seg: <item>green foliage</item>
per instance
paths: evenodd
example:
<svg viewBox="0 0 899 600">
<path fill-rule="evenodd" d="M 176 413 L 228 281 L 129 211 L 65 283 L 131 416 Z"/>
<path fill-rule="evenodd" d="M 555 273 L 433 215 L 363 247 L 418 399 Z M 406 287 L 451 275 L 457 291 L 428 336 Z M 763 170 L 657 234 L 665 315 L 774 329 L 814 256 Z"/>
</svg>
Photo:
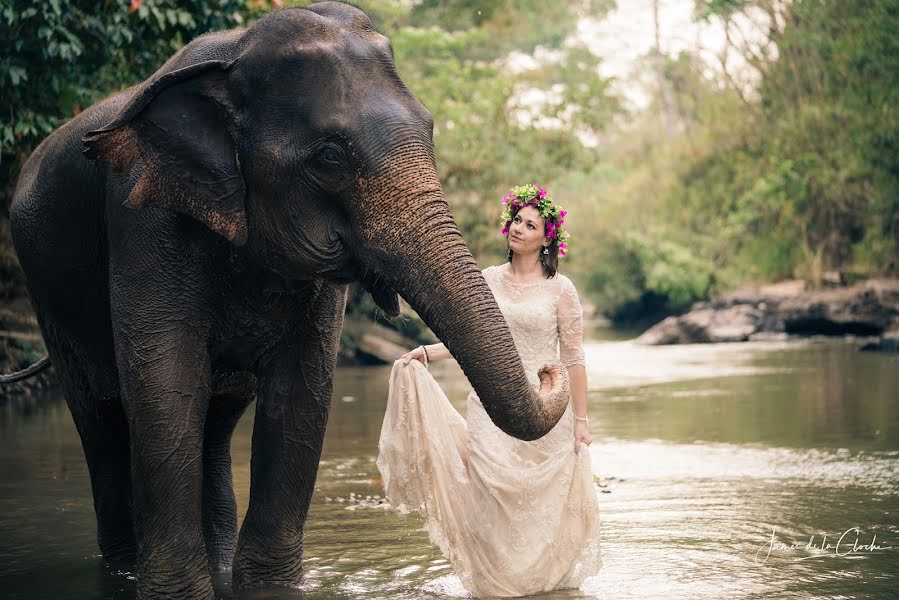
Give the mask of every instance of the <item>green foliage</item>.
<svg viewBox="0 0 899 600">
<path fill-rule="evenodd" d="M 703 0 L 696 3 L 696 19 L 722 23 L 748 13 L 778 17 L 767 33 L 778 52 L 749 55 L 749 49 L 734 47 L 761 75 L 757 88 L 747 91 L 720 74 L 711 74 L 702 60 L 689 52 L 662 59 L 661 74 L 669 93 L 667 107 L 658 98 L 647 111 L 626 115 L 611 88 L 611 81 L 598 75 L 599 59 L 568 37 L 584 14 L 597 19 L 615 3 L 608 0 L 550 3 L 535 0 L 453 1 L 358 0 L 393 44 L 398 69 L 406 84 L 434 116 L 438 173 L 467 243 L 483 264 L 503 260 L 505 245 L 499 232 L 500 199 L 514 184 L 539 183 L 569 211 L 570 252 L 561 265 L 606 314 L 619 317 L 650 305 L 676 312 L 720 289 L 756 280 L 799 276 L 815 282 L 829 269 L 875 274 L 899 274 L 899 6 L 894 0 L 827 1 L 823 0 Z M 273 5 L 267 2 L 143 0 L 134 12 L 126 0 L 92 3 L 69 0 L 12 1 L 0 6 L 0 90 L 2 94 L 0 187 L 7 195 L 16 165 L 48 132 L 100 97 L 142 80 L 184 43 L 202 32 L 244 24 Z M 376 319 L 384 319 L 366 294 L 355 291 L 349 310 Z M 535 66 L 514 68 L 510 57 L 539 50 L 547 58 Z M 533 120 L 521 98 L 535 90 L 545 98 Z M 675 110 L 676 126 L 670 134 L 661 117 L 663 110 Z M 420 340 L 423 333 L 414 322 L 395 325 Z M 655 58 L 644 66 L 657 77 Z M 584 146 L 582 139 L 598 140 L 598 145 Z"/>
<path fill-rule="evenodd" d="M 52 130 L 100 98 L 139 82 L 151 74 L 174 52 L 196 36 L 206 32 L 238 26 L 256 13 L 242 0 L 218 0 L 211 2 L 200 0 L 122 0 L 101 2 L 78 0 L 9 0 L 0 5 L 0 158 L 0 191 L 6 206 L 18 163 Z"/>
<path fill-rule="evenodd" d="M 596 301 L 597 309 L 616 319 L 629 319 L 635 316 L 631 313 L 635 305 L 640 306 L 648 295 L 659 300 L 655 310 L 667 313 L 683 312 L 694 302 L 707 298 L 714 282 L 714 275 L 710 264 L 688 247 L 670 239 L 661 227 L 648 233 L 633 231 L 605 231 L 604 242 L 589 249 L 593 259 L 593 267 L 585 277 L 586 281 L 585 291 Z"/>
<path fill-rule="evenodd" d="M 456 32 L 478 30 L 491 34 L 476 40 L 465 49 L 465 58 L 488 61 L 502 58 L 514 50 L 530 53 L 539 45 L 554 48 L 560 47 L 569 33 L 573 31 L 579 18 L 585 14 L 600 15 L 612 8 L 615 4 L 613 0 L 583 0 L 579 2 L 546 2 L 542 0 L 424 0 L 416 3 L 409 14 L 406 24 L 413 27 L 436 27 L 449 32 Z"/>
<path fill-rule="evenodd" d="M 750 4 L 752 0 L 696 0 L 695 13 L 696 19 L 707 19 L 714 15 L 721 15 L 728 16 Z"/>
<path fill-rule="evenodd" d="M 781 259 L 780 269 L 768 268 L 769 274 L 792 267 L 793 273 L 816 283 L 825 269 L 861 269 L 873 274 L 896 272 L 899 253 L 899 229 L 896 218 L 899 207 L 899 158 L 894 141 L 899 138 L 899 37 L 899 8 L 894 1 L 874 0 L 846 3 L 807 0 L 789 5 L 785 29 L 777 38 L 780 57 L 765 70 L 761 88 L 760 114 L 750 116 L 757 133 L 746 140 L 745 146 L 758 158 L 748 168 L 756 172 L 756 180 L 746 188 L 732 190 L 739 199 L 730 220 L 750 227 L 754 237 L 768 239 L 772 254 L 762 261 L 773 267 Z"/>
<path fill-rule="evenodd" d="M 847 2 L 799 0 L 782 5 L 768 0 L 704 1 L 697 14 L 701 18 L 735 18 L 740 11 L 782 11 L 769 33 L 778 48 L 776 57 L 750 57 L 762 70 L 757 91 L 748 95 L 725 78 L 710 78 L 699 61 L 687 53 L 665 59 L 663 72 L 677 110 L 678 128 L 673 137 L 665 136 L 659 99 L 612 138 L 604 157 L 615 165 L 604 173 L 595 170 L 579 187 L 612 200 L 606 208 L 587 214 L 597 220 L 589 234 L 597 241 L 586 263 L 575 261 L 601 309 L 612 317 L 626 314 L 649 295 L 660 295 L 671 310 L 706 295 L 748 282 L 798 277 L 819 285 L 826 271 L 839 270 L 857 277 L 899 274 L 899 35 L 899 5 L 890 0 Z M 576 253 L 581 232 L 575 231 L 573 248 Z M 572 216 L 583 208 L 572 204 Z"/>
</svg>

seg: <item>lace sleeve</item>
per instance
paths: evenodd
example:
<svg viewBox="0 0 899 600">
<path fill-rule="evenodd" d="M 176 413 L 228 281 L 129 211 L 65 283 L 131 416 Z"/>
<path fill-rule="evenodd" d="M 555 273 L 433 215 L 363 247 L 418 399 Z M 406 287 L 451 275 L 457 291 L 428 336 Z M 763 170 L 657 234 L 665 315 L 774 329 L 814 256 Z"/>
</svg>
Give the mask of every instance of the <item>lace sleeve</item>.
<svg viewBox="0 0 899 600">
<path fill-rule="evenodd" d="M 497 280 L 497 275 L 498 271 L 496 266 L 488 266 L 481 271 L 488 285 L 495 294 L 498 281 Z"/>
<path fill-rule="evenodd" d="M 578 364 L 585 364 L 584 354 L 582 345 L 583 329 L 583 313 L 575 287 L 569 279 L 565 278 L 562 282 L 562 287 L 557 306 L 557 323 L 559 339 L 560 359 L 565 366 L 570 366 Z"/>
</svg>

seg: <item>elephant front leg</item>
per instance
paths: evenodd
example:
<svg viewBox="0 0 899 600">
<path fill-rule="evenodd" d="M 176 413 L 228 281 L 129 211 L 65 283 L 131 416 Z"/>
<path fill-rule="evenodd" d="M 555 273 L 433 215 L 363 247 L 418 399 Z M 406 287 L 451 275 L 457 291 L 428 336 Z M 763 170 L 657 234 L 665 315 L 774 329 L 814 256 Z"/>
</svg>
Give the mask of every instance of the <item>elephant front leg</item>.
<svg viewBox="0 0 899 600">
<path fill-rule="evenodd" d="M 260 373 L 252 447 L 250 503 L 240 534 L 233 572 L 235 586 L 246 588 L 271 585 L 294 586 L 301 582 L 304 526 L 316 479 L 333 387 L 333 376 L 345 304 L 345 286 L 324 284 L 315 299 L 315 304 L 299 335 L 288 342 Z"/>
<path fill-rule="evenodd" d="M 122 375 L 124 396 L 130 423 L 133 497 L 138 548 L 137 596 L 140 600 L 157 599 L 210 599 L 214 597 L 201 527 L 204 425 L 209 399 L 208 359 L 204 343 L 186 335 L 171 339 L 154 340 L 154 348 L 164 348 L 165 352 L 147 354 L 132 353 L 133 347 L 124 350 L 120 364 L 129 364 L 133 367 Z"/>
</svg>

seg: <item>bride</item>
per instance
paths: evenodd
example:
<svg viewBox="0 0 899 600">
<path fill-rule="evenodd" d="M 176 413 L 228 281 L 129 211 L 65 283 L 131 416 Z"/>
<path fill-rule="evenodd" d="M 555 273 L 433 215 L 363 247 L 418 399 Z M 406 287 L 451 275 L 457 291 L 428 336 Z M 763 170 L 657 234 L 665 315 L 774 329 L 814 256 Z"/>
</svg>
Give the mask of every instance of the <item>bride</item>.
<svg viewBox="0 0 899 600">
<path fill-rule="evenodd" d="M 589 451 L 578 451 L 591 442 L 586 413 L 586 376 L 582 346 L 582 313 L 576 290 L 568 278 L 556 272 L 559 256 L 565 256 L 568 235 L 562 228 L 566 214 L 538 185 L 517 186 L 504 200 L 503 233 L 508 238 L 508 262 L 482 271 L 508 325 L 531 384 L 538 387 L 537 371 L 545 364 L 562 361 L 569 373 L 572 403 L 556 426 L 542 438 L 528 443 L 509 436 L 493 425 L 474 390 L 467 397 L 467 421 L 454 408 L 426 370 L 429 361 L 452 357 L 444 344 L 421 346 L 404 354 L 392 369 L 388 402 L 380 438 L 378 463 L 389 502 L 403 513 L 415 510 L 425 513 L 430 538 L 450 561 L 466 589 L 476 596 L 523 596 L 556 589 L 575 588 L 601 568 L 598 510 Z"/>
</svg>

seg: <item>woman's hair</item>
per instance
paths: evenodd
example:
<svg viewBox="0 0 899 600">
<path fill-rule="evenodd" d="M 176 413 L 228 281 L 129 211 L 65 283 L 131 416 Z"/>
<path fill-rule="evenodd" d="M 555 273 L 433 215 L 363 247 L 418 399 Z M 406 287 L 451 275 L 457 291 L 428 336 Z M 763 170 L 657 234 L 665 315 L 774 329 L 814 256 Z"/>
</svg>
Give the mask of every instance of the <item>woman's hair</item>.
<svg viewBox="0 0 899 600">
<path fill-rule="evenodd" d="M 558 269 L 559 253 L 559 240 L 556 238 L 551 238 L 549 246 L 547 247 L 548 253 L 544 254 L 542 249 L 539 254 L 539 258 L 543 269 L 544 276 L 548 278 L 554 277 Z M 514 207 L 510 207 L 511 215 L 513 219 L 523 207 Z M 507 261 L 511 263 L 514 251 L 511 248 L 507 248 Z M 544 218 L 545 224 L 544 235 L 546 235 L 546 223 L 558 221 L 554 218 Z"/>
</svg>

